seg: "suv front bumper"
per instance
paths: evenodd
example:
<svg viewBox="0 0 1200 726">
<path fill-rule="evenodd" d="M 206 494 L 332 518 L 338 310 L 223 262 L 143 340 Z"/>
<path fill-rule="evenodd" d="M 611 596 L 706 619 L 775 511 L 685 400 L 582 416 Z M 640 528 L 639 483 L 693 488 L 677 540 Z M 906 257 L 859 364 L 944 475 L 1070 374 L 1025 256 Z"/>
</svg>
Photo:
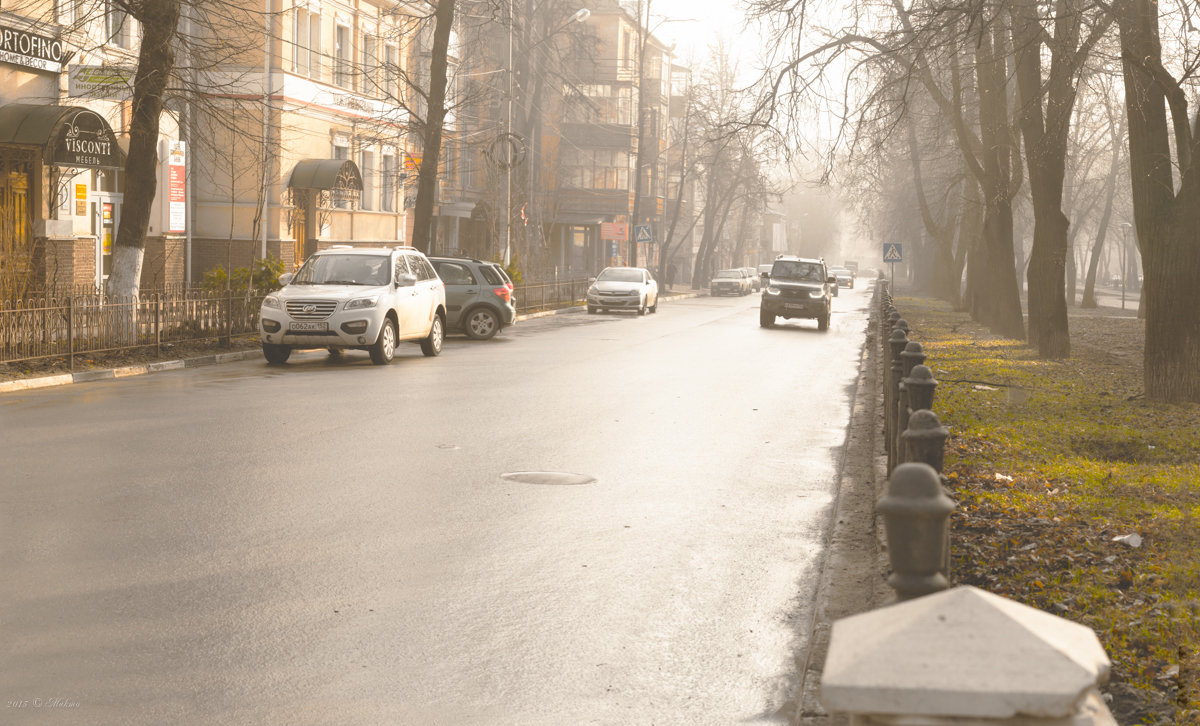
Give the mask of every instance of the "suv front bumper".
<svg viewBox="0 0 1200 726">
<path fill-rule="evenodd" d="M 278 309 L 264 309 L 260 315 L 259 330 L 265 343 L 317 348 L 330 346 L 343 347 L 368 347 L 378 339 L 385 315 L 375 315 L 374 309 L 360 309 L 335 312 L 324 321 L 295 321 L 285 311 Z"/>
<path fill-rule="evenodd" d="M 817 298 L 803 298 L 785 297 L 781 295 L 771 295 L 764 292 L 760 306 L 762 311 L 769 314 L 787 318 L 818 318 L 824 316 L 828 310 L 828 301 L 825 297 Z"/>
</svg>

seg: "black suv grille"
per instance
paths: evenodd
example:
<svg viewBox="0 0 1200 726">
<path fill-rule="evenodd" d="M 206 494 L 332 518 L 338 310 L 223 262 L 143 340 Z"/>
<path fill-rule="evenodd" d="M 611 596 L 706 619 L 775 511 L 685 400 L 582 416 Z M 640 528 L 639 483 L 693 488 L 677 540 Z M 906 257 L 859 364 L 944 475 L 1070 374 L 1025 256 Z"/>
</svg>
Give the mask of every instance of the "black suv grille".
<svg viewBox="0 0 1200 726">
<path fill-rule="evenodd" d="M 286 301 L 286 311 L 293 320 L 307 321 L 326 320 L 335 310 L 337 305 L 336 301 Z"/>
</svg>

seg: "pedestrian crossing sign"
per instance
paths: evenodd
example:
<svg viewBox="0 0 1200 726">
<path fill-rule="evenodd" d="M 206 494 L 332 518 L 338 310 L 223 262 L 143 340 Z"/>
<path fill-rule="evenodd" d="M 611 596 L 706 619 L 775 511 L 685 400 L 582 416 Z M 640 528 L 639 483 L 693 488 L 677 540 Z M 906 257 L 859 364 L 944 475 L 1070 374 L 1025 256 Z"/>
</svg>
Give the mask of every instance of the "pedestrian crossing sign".
<svg viewBox="0 0 1200 726">
<path fill-rule="evenodd" d="M 883 261 L 886 263 L 899 263 L 903 261 L 902 244 L 898 243 L 885 243 L 883 246 Z"/>
<path fill-rule="evenodd" d="M 653 238 L 650 225 L 635 225 L 635 241 L 639 243 L 648 243 L 653 241 Z"/>
</svg>

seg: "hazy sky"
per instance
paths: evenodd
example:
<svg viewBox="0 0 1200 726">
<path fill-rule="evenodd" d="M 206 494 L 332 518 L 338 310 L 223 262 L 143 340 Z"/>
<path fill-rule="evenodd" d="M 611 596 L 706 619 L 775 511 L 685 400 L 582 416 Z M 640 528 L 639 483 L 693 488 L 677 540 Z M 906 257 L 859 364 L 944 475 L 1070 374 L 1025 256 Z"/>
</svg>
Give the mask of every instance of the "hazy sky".
<svg viewBox="0 0 1200 726">
<path fill-rule="evenodd" d="M 743 31 L 744 12 L 738 0 L 651 0 L 651 13 L 659 18 L 669 18 L 672 22 L 661 23 L 654 32 L 656 36 L 668 43 L 677 42 L 676 55 L 680 62 L 703 61 L 708 54 L 708 49 L 720 36 L 729 44 L 731 52 L 741 58 L 739 63 L 744 73 L 755 65 L 754 58 L 757 48 L 761 47 L 753 31 Z"/>
</svg>

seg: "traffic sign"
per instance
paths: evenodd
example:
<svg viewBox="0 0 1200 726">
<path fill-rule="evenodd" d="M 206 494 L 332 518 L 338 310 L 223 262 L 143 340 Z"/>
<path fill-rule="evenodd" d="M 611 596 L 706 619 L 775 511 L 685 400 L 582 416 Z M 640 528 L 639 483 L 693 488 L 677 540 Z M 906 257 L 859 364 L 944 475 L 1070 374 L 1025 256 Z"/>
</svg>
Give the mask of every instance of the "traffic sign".
<svg viewBox="0 0 1200 726">
<path fill-rule="evenodd" d="M 885 243 L 883 246 L 883 261 L 887 263 L 898 263 L 903 262 L 902 244 L 898 243 Z"/>
<path fill-rule="evenodd" d="M 653 237 L 650 225 L 635 225 L 635 240 L 639 243 L 649 243 L 653 241 Z"/>
</svg>

